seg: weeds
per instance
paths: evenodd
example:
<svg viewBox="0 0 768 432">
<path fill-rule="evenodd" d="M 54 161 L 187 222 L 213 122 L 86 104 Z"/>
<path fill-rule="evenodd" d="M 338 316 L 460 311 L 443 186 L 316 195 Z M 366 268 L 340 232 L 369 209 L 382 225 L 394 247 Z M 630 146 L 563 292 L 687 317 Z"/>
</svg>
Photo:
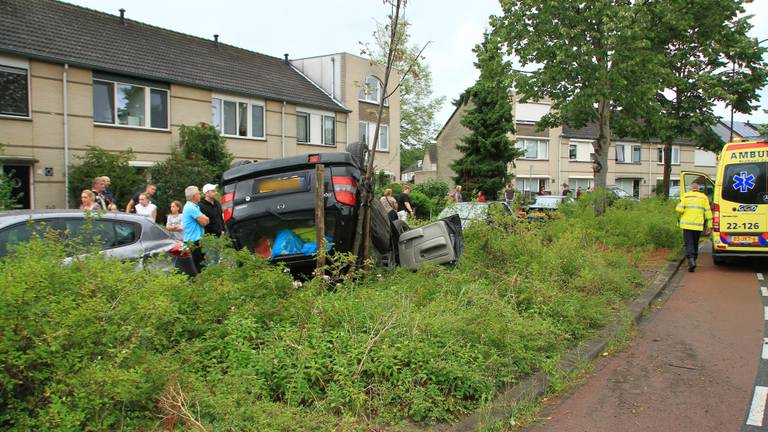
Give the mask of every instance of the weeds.
<svg viewBox="0 0 768 432">
<path fill-rule="evenodd" d="M 135 269 L 132 264 L 105 260 L 93 254 L 63 266 L 67 247 L 54 239 L 39 239 L 17 249 L 12 258 L 0 260 L 0 325 L 4 330 L 0 335 L 0 430 L 154 430 L 170 419 L 196 430 L 366 430 L 370 424 L 396 425 L 405 418 L 421 423 L 452 421 L 490 402 L 498 390 L 538 370 L 547 370 L 565 352 L 625 311 L 624 302 L 645 285 L 630 249 L 673 246 L 668 205 L 650 201 L 609 210 L 604 219 L 595 218 L 586 207 L 567 208 L 563 218 L 544 224 L 474 224 L 465 234 L 465 254 L 455 269 L 428 265 L 415 273 L 401 269 L 336 278 L 332 287 L 321 277 L 295 287 L 291 276 L 251 253 L 221 247 L 221 263 L 208 266 L 196 279 Z M 341 275 L 348 261 L 341 256 L 325 270 Z"/>
</svg>

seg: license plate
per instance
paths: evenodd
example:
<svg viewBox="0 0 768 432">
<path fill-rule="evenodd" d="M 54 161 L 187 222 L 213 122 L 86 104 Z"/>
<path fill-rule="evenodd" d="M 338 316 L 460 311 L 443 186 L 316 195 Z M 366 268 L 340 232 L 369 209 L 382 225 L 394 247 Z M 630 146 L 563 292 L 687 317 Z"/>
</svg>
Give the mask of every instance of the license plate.
<svg viewBox="0 0 768 432">
<path fill-rule="evenodd" d="M 732 242 L 739 243 L 753 243 L 755 239 L 753 236 L 733 236 L 731 239 Z"/>
<path fill-rule="evenodd" d="M 541 212 L 534 212 L 532 213 L 533 217 L 545 217 L 546 215 L 545 213 Z"/>
<path fill-rule="evenodd" d="M 304 177 L 292 177 L 290 178 L 264 180 L 260 182 L 259 181 L 257 193 L 266 193 L 284 191 L 300 190 L 305 188 L 305 182 Z"/>
</svg>

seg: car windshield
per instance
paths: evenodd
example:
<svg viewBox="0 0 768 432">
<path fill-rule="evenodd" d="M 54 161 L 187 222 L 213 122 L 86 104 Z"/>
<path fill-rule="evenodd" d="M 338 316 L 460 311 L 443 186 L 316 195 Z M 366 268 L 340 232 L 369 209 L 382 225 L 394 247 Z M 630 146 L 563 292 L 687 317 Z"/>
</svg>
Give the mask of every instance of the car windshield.
<svg viewBox="0 0 768 432">
<path fill-rule="evenodd" d="M 488 207 L 488 203 L 459 203 L 446 208 L 439 214 L 439 218 L 443 218 L 457 213 L 461 219 L 470 219 L 477 218 L 486 214 Z"/>
<path fill-rule="evenodd" d="M 533 207 L 544 208 L 557 208 L 560 204 L 562 200 L 562 197 L 544 196 L 537 196 L 535 201 L 532 205 Z"/>
<path fill-rule="evenodd" d="M 756 162 L 754 163 L 748 163 L 732 164 L 726 165 L 723 179 L 722 194 L 723 199 L 729 201 L 744 204 L 763 204 L 768 202 L 768 164 L 763 162 Z"/>
<path fill-rule="evenodd" d="M 609 188 L 620 198 L 623 198 L 630 197 L 630 194 L 623 189 L 619 187 L 611 187 L 613 188 Z"/>
</svg>

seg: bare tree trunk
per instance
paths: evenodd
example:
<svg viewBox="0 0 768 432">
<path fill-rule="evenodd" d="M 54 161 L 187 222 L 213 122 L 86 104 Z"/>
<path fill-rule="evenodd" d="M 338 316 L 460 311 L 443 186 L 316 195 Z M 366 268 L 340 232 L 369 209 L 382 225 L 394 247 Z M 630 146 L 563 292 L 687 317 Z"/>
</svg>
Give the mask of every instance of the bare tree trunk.
<svg viewBox="0 0 768 432">
<path fill-rule="evenodd" d="M 370 214 L 371 208 L 370 204 L 373 198 L 373 177 L 374 161 L 379 139 L 379 135 L 385 100 L 389 90 L 389 83 L 396 50 L 398 45 L 397 39 L 399 23 L 401 16 L 401 8 L 405 5 L 405 0 L 395 0 L 390 3 L 392 10 L 390 17 L 390 42 L 387 55 L 387 61 L 383 83 L 382 97 L 378 107 L 376 126 L 365 174 L 361 196 L 361 208 L 359 212 L 355 230 L 355 236 L 352 249 L 355 254 L 362 253 L 361 258 L 364 262 L 369 256 L 370 230 Z"/>
<path fill-rule="evenodd" d="M 317 164 L 315 174 L 316 180 L 315 203 L 316 244 L 317 250 L 316 271 L 320 271 L 325 265 L 325 247 L 325 225 L 324 223 L 325 213 L 324 184 L 325 186 L 324 173 L 324 165 L 320 164 Z"/>
<path fill-rule="evenodd" d="M 664 156 L 663 179 L 663 199 L 668 201 L 669 197 L 669 193 L 671 178 L 671 162 L 672 144 L 671 139 L 664 143 Z"/>
<path fill-rule="evenodd" d="M 593 162 L 594 184 L 594 190 L 605 189 L 607 184 L 608 155 L 609 155 L 611 135 L 610 122 L 610 111 L 609 102 L 602 96 L 598 102 L 598 124 L 599 128 L 597 140 L 594 144 L 595 158 Z M 595 204 L 595 211 L 597 215 L 601 215 L 605 212 L 606 204 L 605 200 L 599 200 Z"/>
</svg>

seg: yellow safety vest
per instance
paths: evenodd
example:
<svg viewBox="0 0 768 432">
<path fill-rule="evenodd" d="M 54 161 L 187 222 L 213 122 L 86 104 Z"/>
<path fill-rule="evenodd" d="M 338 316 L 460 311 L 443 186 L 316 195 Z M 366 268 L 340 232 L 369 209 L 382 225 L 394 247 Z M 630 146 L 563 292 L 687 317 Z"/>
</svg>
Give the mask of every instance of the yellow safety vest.
<svg viewBox="0 0 768 432">
<path fill-rule="evenodd" d="M 711 226 L 712 214 L 709 201 L 706 195 L 700 192 L 695 192 L 691 191 L 683 194 L 679 202 L 676 207 L 676 212 L 681 214 L 679 224 L 680 228 L 690 230 L 703 231 L 709 222 Z"/>
</svg>

